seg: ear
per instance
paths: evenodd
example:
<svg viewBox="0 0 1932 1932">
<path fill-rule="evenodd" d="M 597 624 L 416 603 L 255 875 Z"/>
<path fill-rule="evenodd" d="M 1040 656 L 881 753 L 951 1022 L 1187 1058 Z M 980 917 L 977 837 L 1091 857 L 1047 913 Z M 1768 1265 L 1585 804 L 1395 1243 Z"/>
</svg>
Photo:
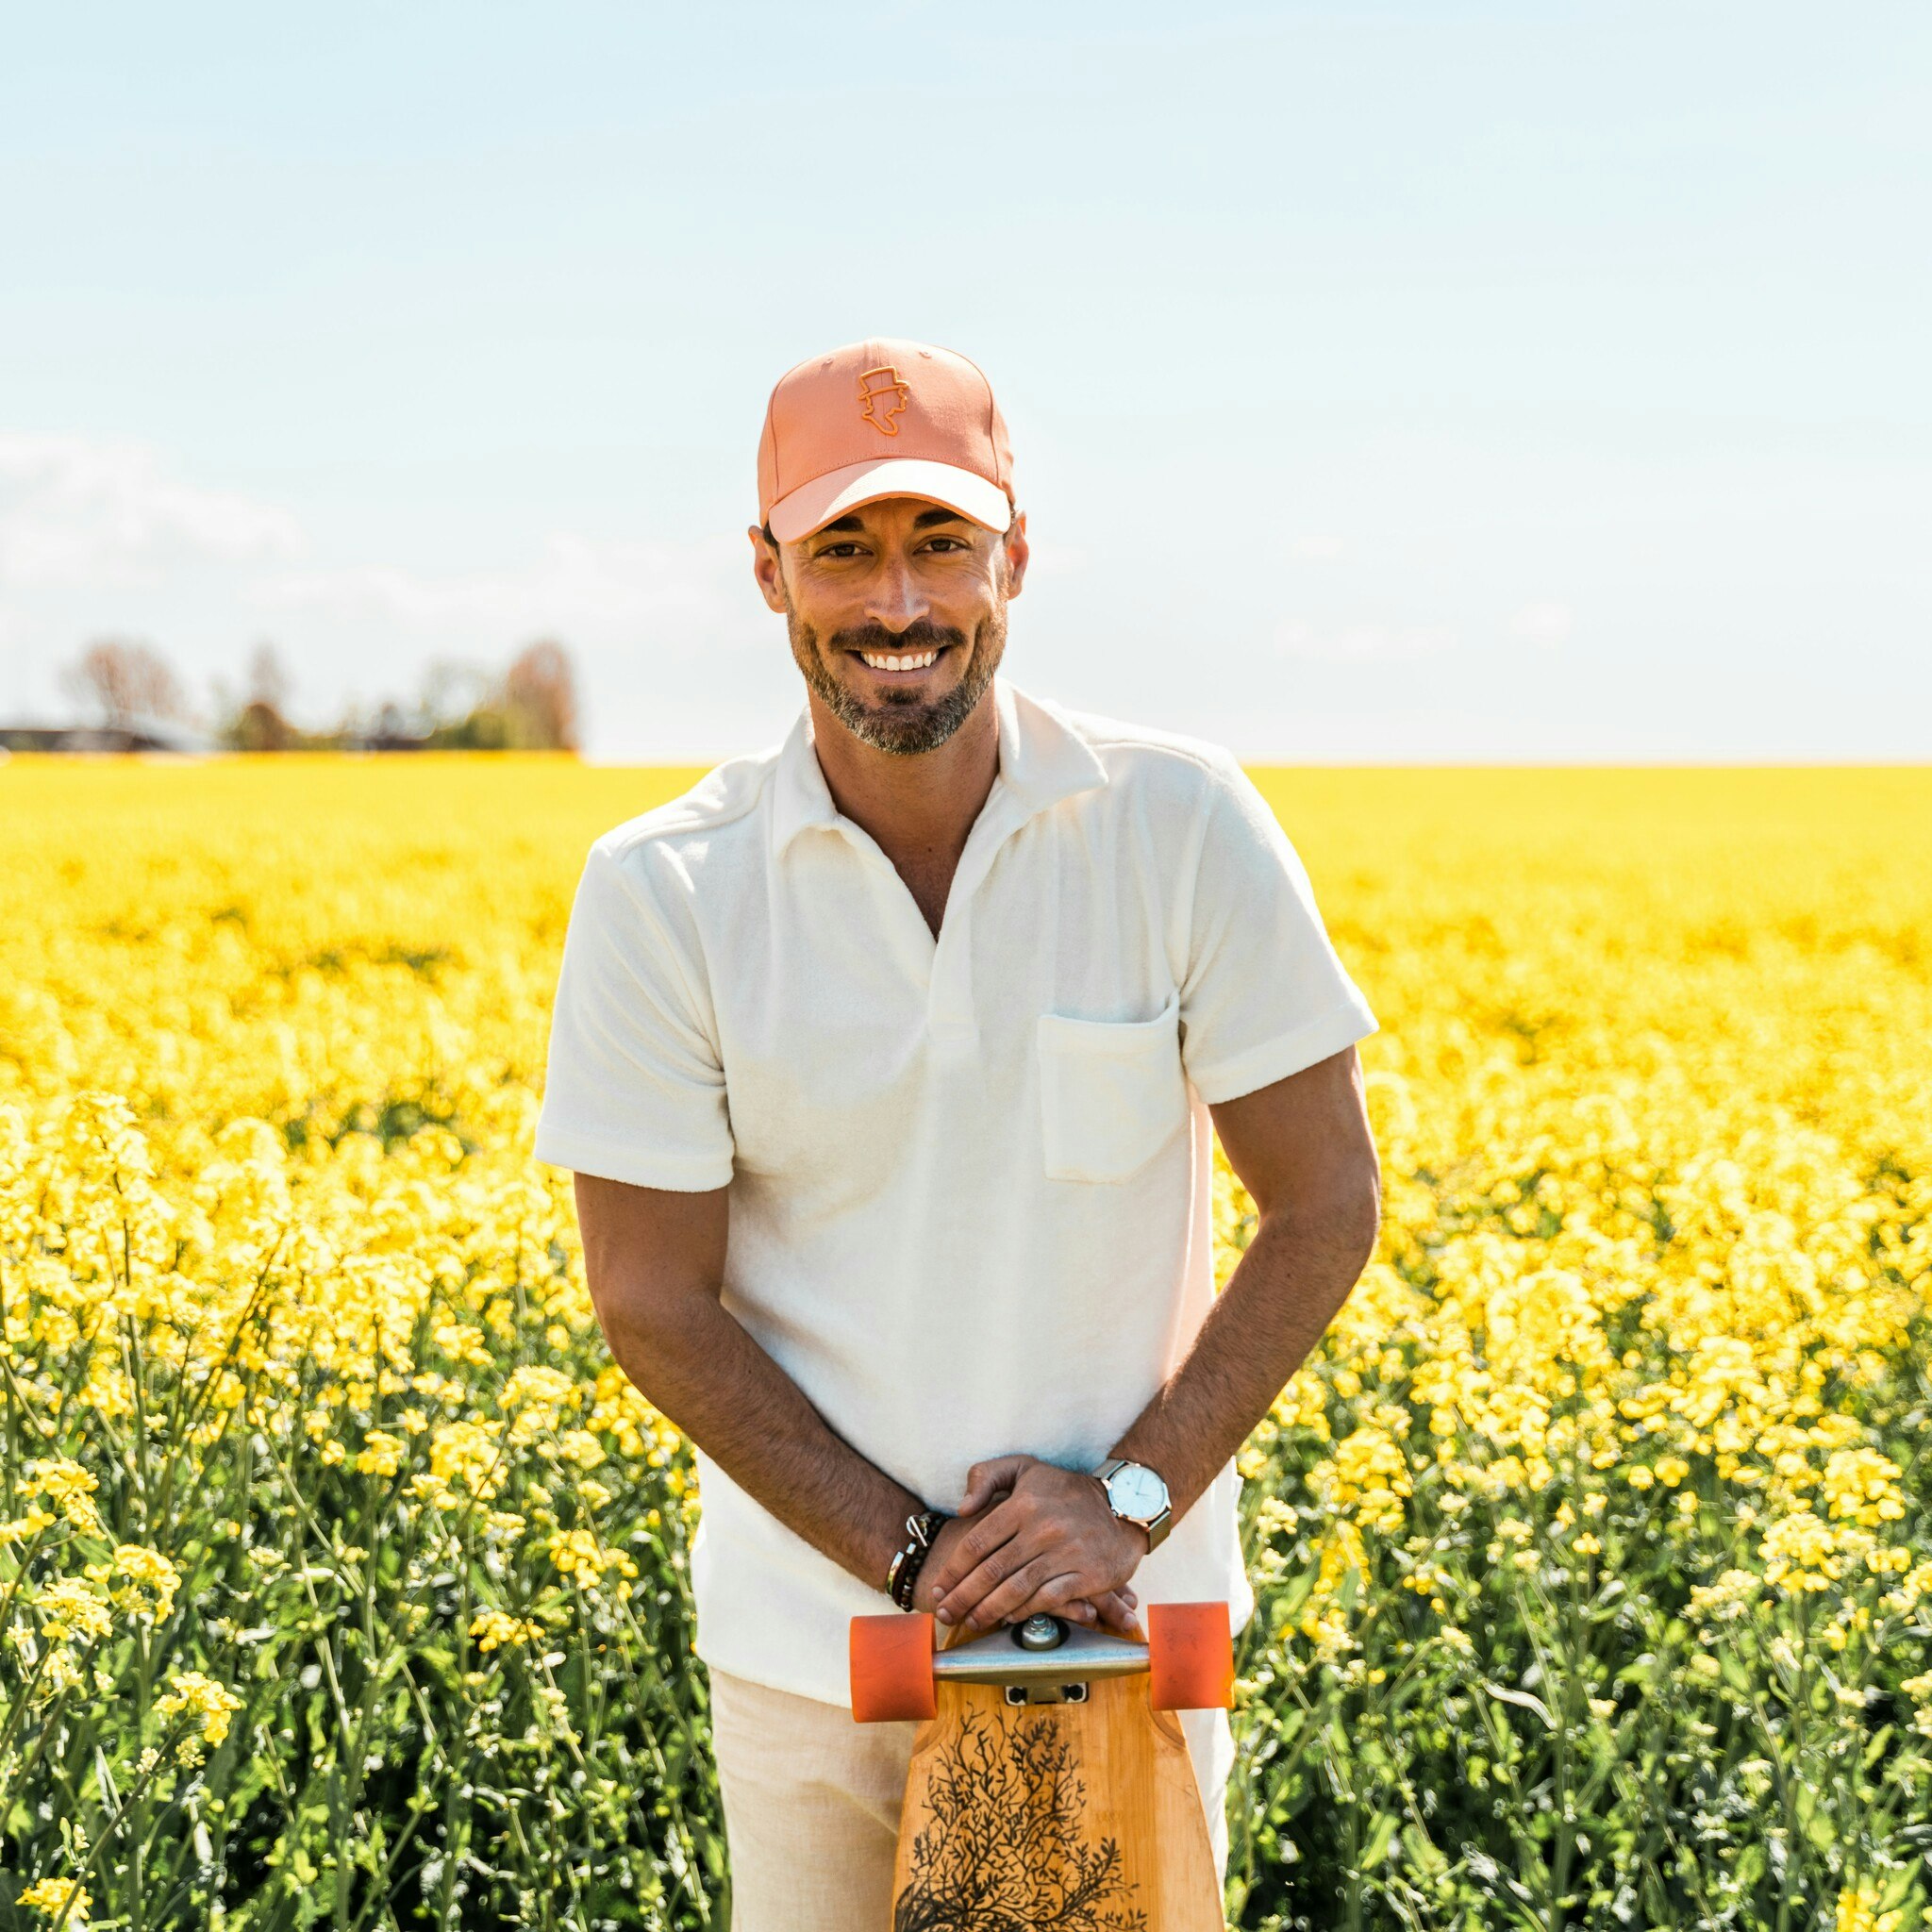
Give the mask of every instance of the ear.
<svg viewBox="0 0 1932 1932">
<path fill-rule="evenodd" d="M 1005 593 L 1008 598 L 1020 594 L 1030 552 L 1026 537 L 1025 512 L 1016 511 L 1007 532 L 1002 539 L 1006 575 Z"/>
<path fill-rule="evenodd" d="M 755 578 L 769 608 L 781 614 L 788 611 L 789 606 L 782 573 L 782 560 L 777 546 L 767 541 L 760 525 L 750 525 L 747 532 L 753 547 Z"/>
</svg>

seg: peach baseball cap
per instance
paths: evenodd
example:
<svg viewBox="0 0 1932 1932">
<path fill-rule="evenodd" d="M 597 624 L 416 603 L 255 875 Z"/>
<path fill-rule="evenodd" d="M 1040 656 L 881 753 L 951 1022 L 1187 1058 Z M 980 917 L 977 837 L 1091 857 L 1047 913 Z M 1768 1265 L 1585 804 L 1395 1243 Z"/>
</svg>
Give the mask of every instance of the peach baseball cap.
<svg viewBox="0 0 1932 1932">
<path fill-rule="evenodd" d="M 902 339 L 873 339 L 804 360 L 781 377 L 772 392 L 758 449 L 758 493 L 761 519 L 781 541 L 794 541 L 855 508 L 888 496 L 910 495 L 932 500 L 996 531 L 1007 530 L 1012 517 L 1011 456 L 1007 430 L 986 377 L 973 362 L 952 351 Z"/>
</svg>

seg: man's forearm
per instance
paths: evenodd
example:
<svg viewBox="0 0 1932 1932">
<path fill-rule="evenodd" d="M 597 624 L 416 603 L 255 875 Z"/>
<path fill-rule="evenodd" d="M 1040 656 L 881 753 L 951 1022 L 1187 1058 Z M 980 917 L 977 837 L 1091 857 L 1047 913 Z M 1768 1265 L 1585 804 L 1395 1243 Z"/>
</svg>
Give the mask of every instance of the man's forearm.
<svg viewBox="0 0 1932 1932">
<path fill-rule="evenodd" d="M 1108 1453 L 1150 1465 L 1166 1481 L 1174 1522 L 1186 1513 L 1262 1418 L 1331 1323 L 1374 1250 L 1374 1229 L 1363 1212 L 1295 1215 L 1283 1208 L 1265 1218 L 1201 1326 L 1189 1354 Z"/>
<path fill-rule="evenodd" d="M 802 1391 L 735 1318 L 711 1296 L 693 1294 L 680 1300 L 675 1321 L 654 1322 L 598 1309 L 612 1356 L 641 1394 L 757 1501 L 818 1550 L 862 1580 L 880 1588 L 892 1554 L 904 1542 L 903 1519 L 924 1504 L 840 1438 L 811 1406 Z"/>
</svg>

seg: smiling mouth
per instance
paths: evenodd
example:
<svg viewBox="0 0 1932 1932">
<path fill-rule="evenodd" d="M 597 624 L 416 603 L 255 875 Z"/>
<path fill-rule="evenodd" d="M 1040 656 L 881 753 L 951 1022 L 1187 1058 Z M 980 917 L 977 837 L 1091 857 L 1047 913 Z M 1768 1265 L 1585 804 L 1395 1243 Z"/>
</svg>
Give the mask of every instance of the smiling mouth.
<svg viewBox="0 0 1932 1932">
<path fill-rule="evenodd" d="M 908 677 L 915 675 L 931 667 L 949 646 L 944 645 L 916 652 L 886 653 L 851 652 L 874 672 L 892 677 Z"/>
</svg>

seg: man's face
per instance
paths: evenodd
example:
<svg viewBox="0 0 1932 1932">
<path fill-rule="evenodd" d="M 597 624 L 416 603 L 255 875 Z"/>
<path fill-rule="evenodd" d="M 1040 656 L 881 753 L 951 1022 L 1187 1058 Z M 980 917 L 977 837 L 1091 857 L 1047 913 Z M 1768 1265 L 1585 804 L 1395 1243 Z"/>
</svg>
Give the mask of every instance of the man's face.
<svg viewBox="0 0 1932 1932">
<path fill-rule="evenodd" d="M 857 739 L 889 753 L 912 756 L 945 743 L 973 711 L 991 683 L 1004 651 L 1007 600 L 1019 590 L 1027 556 L 1023 516 L 1003 536 L 927 499 L 906 496 L 868 504 L 774 553 L 755 526 L 752 533 L 758 582 L 770 607 L 785 614 L 794 658 L 813 694 Z"/>
</svg>

